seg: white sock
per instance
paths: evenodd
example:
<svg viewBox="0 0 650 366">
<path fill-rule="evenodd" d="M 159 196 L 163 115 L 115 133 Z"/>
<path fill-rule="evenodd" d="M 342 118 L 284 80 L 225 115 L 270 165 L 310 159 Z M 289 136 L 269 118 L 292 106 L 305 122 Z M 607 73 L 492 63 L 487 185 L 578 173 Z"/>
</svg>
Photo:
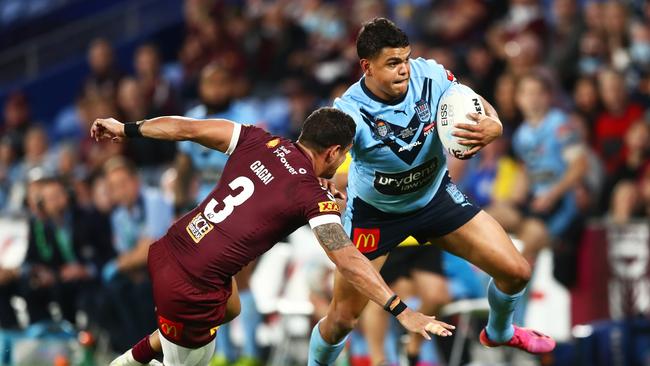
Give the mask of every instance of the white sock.
<svg viewBox="0 0 650 366">
<path fill-rule="evenodd" d="M 144 364 L 137 362 L 133 357 L 131 348 L 124 353 L 115 359 L 110 363 L 110 366 L 140 366 Z"/>
</svg>

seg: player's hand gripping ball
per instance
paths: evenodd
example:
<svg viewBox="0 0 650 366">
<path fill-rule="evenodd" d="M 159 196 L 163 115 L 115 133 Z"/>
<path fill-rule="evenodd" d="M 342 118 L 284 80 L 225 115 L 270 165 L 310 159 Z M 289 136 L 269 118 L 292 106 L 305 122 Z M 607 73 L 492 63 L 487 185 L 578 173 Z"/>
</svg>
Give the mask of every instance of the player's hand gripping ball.
<svg viewBox="0 0 650 366">
<path fill-rule="evenodd" d="M 470 113 L 486 114 L 480 96 L 467 86 L 458 83 L 454 83 L 444 92 L 439 101 L 436 120 L 438 134 L 442 144 L 448 153 L 458 158 L 464 158 L 463 153 L 471 149 L 472 146 L 459 144 L 460 139 L 451 133 L 458 130 L 454 125 L 458 123 L 469 123 L 474 124 L 478 123 L 467 116 Z"/>
</svg>

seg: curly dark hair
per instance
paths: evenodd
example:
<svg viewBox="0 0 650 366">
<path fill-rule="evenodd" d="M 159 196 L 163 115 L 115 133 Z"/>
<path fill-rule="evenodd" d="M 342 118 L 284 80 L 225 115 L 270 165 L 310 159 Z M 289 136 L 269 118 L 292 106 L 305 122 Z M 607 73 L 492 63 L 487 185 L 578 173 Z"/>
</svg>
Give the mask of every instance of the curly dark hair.
<svg viewBox="0 0 650 366">
<path fill-rule="evenodd" d="M 352 117 L 337 109 L 329 107 L 322 107 L 311 113 L 303 123 L 301 134 L 298 140 L 301 143 L 319 152 L 320 152 L 332 146 L 339 145 L 343 147 L 349 146 L 352 142 L 355 132 L 356 125 Z"/>
<path fill-rule="evenodd" d="M 402 48 L 410 45 L 407 35 L 394 23 L 388 19 L 379 17 L 364 23 L 358 35 L 356 43 L 358 57 L 361 59 L 369 59 L 373 58 L 379 54 L 383 48 L 387 47 L 392 48 Z"/>
</svg>

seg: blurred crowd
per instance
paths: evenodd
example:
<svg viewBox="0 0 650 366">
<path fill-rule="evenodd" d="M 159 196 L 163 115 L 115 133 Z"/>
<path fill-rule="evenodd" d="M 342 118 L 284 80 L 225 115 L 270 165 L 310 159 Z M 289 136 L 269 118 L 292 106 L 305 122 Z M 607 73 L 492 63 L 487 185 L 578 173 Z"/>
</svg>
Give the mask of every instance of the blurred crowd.
<svg viewBox="0 0 650 366">
<path fill-rule="evenodd" d="M 561 204 L 579 223 L 594 216 L 619 224 L 650 217 L 650 1 L 532 0 L 487 1 L 361 0 L 289 0 L 273 1 L 185 0 L 185 37 L 174 61 L 161 59 L 162 44 L 144 43 L 133 54 L 133 74 L 125 74 L 115 60 L 111 40 L 97 39 L 88 46 L 87 59 L 91 72 L 79 88 L 78 97 L 47 120 L 35 121 L 30 114 L 30 100 L 18 90 L 7 97 L 0 126 L 0 215 L 25 215 L 29 221 L 29 247 L 25 264 L 17 269 L 0 269 L 0 327 L 20 327 L 8 299 L 17 294 L 27 300 L 29 323 L 53 317 L 49 302 L 58 302 L 61 317 L 81 326 L 108 329 L 115 350 L 126 349 L 155 327 L 145 263 L 148 245 L 162 235 L 172 221 L 203 198 L 218 179 L 226 157 L 196 145 L 132 139 L 123 144 L 97 143 L 89 139 L 88 130 L 95 118 L 114 117 L 122 121 L 135 121 L 162 115 L 176 114 L 201 118 L 220 117 L 264 127 L 274 133 L 296 139 L 300 124 L 313 109 L 330 103 L 361 76 L 354 41 L 362 22 L 383 15 L 395 21 L 409 36 L 414 57 L 433 58 L 493 104 L 504 124 L 504 137 L 467 162 L 449 158 L 450 171 L 465 193 L 496 216 L 511 232 L 529 240 L 525 252 L 530 258 L 556 234 L 551 222 L 540 228 L 526 222 L 527 212 L 519 209 L 521 202 L 538 200 L 535 207 L 544 213 Z M 516 189 L 518 181 L 544 182 L 545 177 L 536 176 L 536 157 L 552 152 L 545 150 L 563 146 L 569 140 L 584 147 L 580 165 L 560 164 L 554 174 L 568 181 L 554 192 Z M 551 117 L 562 121 L 562 128 L 544 135 L 545 143 L 536 150 L 519 148 L 513 142 L 527 122 Z M 94 315 L 80 323 L 78 309 Z M 567 246 L 575 245 L 579 231 L 569 236 Z M 571 284 L 570 273 L 563 282 Z"/>
</svg>

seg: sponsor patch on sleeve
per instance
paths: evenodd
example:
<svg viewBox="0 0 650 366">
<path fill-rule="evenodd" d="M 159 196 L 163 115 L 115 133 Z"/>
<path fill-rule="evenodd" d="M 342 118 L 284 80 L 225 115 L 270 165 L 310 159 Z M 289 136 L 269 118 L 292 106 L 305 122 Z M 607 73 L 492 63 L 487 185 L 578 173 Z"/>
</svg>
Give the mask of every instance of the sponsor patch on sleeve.
<svg viewBox="0 0 650 366">
<path fill-rule="evenodd" d="M 338 203 L 334 201 L 326 201 L 324 202 L 320 202 L 318 203 L 320 212 L 336 212 L 340 211 L 340 209 Z"/>
<path fill-rule="evenodd" d="M 213 224 L 206 220 L 201 213 L 198 213 L 190 222 L 186 227 L 186 230 L 195 243 L 199 243 L 202 238 L 214 228 Z"/>
</svg>

